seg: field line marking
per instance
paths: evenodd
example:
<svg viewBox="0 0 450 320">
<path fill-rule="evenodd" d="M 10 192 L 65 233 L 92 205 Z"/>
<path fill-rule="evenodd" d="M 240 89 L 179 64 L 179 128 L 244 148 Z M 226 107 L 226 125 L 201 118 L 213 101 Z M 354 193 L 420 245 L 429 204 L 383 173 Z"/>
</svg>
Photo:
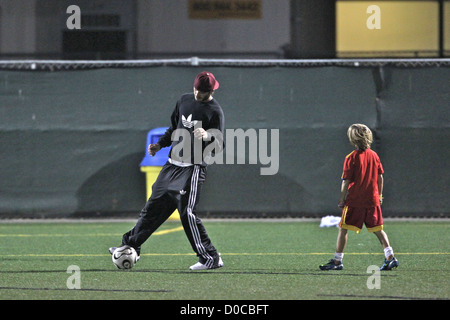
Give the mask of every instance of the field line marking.
<svg viewBox="0 0 450 320">
<path fill-rule="evenodd" d="M 120 236 L 120 237 L 124 234 L 120 233 L 94 233 L 86 234 L 82 233 L 78 234 L 69 234 L 57 233 L 53 234 L 49 233 L 42 233 L 40 234 L 0 234 L 0 237 L 4 238 L 13 237 L 23 238 L 30 237 L 75 237 L 80 236 L 84 237 L 89 236 L 99 237 L 104 236 Z M 156 236 L 159 235 L 163 235 L 183 230 L 183 226 L 179 227 L 157 231 L 152 234 Z"/>
<path fill-rule="evenodd" d="M 54 254 L 50 253 L 48 254 L 42 253 L 44 254 L 16 254 L 2 255 L 5 257 L 97 257 L 110 256 L 110 254 L 81 254 Z M 330 252 L 326 253 L 297 253 L 292 253 L 221 253 L 221 255 L 226 256 L 260 256 L 269 255 L 276 256 L 274 255 L 284 256 L 315 255 L 330 255 L 334 254 Z M 144 253 L 140 256 L 190 256 L 194 255 L 194 253 Z M 408 252 L 402 253 L 400 252 L 395 255 L 450 255 L 450 252 Z M 369 253 L 365 252 L 359 253 L 345 253 L 351 255 L 382 255 L 385 253 Z"/>
<path fill-rule="evenodd" d="M 260 252 L 262 253 L 220 253 L 223 255 L 240 255 L 244 256 L 246 255 L 250 256 L 267 255 L 327 255 L 334 254 L 331 252 L 326 253 L 324 252 L 300 253 L 299 252 L 285 253 L 266 253 Z M 450 255 L 450 252 L 395 252 L 395 255 Z M 363 252 L 349 252 L 344 254 L 349 255 L 384 255 L 384 253 L 380 252 L 375 253 Z"/>
<path fill-rule="evenodd" d="M 153 233 L 153 235 L 162 235 L 170 233 L 184 230 L 184 228 L 185 227 L 181 226 L 180 227 L 169 229 L 158 231 Z"/>
</svg>

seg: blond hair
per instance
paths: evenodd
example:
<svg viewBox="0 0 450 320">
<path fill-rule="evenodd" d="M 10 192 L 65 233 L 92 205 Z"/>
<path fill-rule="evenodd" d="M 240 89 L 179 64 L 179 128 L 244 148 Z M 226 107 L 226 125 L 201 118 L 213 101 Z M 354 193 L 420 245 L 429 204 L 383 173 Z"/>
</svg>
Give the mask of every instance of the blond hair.
<svg viewBox="0 0 450 320">
<path fill-rule="evenodd" d="M 371 145 L 373 141 L 373 136 L 371 131 L 366 125 L 362 124 L 353 124 L 348 128 L 347 133 L 347 135 L 351 144 L 360 149 L 363 150 L 370 148 Z"/>
</svg>

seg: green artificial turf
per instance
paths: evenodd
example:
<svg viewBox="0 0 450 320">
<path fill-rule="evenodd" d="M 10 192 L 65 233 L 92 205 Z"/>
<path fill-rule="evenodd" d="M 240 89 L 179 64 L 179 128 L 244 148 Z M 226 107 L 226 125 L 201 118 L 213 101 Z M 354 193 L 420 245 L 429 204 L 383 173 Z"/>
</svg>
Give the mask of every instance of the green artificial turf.
<svg viewBox="0 0 450 320">
<path fill-rule="evenodd" d="M 317 267 L 333 257 L 338 228 L 319 228 L 319 222 L 266 222 L 262 220 L 219 222 L 205 220 L 205 225 L 214 244 L 220 253 L 225 264 L 224 268 L 204 271 L 190 271 L 188 267 L 197 261 L 179 221 L 167 222 L 143 245 L 141 259 L 132 270 L 118 270 L 112 263 L 108 248 L 120 244 L 122 234 L 132 228 L 135 222 L 49 223 L 0 223 L 0 299 L 75 299 L 90 300 L 94 299 L 209 300 L 244 300 L 357 299 L 450 299 L 449 279 L 450 263 L 450 222 L 398 221 L 385 222 L 385 229 L 400 265 L 397 270 L 380 273 L 379 289 L 368 289 L 368 282 L 376 274 L 366 271 L 370 265 L 382 266 L 384 258 L 383 251 L 377 239 L 365 229 L 359 234 L 350 231 L 344 259 L 344 271 L 322 271 Z M 80 271 L 80 289 L 68 289 L 67 281 L 74 273 L 67 273 L 69 266 L 77 266 Z"/>
</svg>

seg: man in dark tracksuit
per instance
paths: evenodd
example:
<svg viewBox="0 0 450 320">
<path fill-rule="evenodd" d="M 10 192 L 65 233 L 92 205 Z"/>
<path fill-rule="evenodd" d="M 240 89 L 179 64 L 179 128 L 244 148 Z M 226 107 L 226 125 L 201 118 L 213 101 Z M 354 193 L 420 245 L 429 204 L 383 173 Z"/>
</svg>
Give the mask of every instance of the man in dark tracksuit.
<svg viewBox="0 0 450 320">
<path fill-rule="evenodd" d="M 178 209 L 183 227 L 191 245 L 200 260 L 189 268 L 193 270 L 198 270 L 218 268 L 224 266 L 223 262 L 212 243 L 201 221 L 196 214 L 196 208 L 199 201 L 202 186 L 206 177 L 207 165 L 211 155 L 206 153 L 211 150 L 216 153 L 222 152 L 223 148 L 224 116 L 221 107 L 211 94 L 218 89 L 219 83 L 211 72 L 202 72 L 194 80 L 194 92 L 182 95 L 178 101 L 171 117 L 171 125 L 157 143 L 149 145 L 148 151 L 152 156 L 163 147 L 171 146 L 168 162 L 163 167 L 156 181 L 152 187 L 152 195 L 142 210 L 136 225 L 130 231 L 123 235 L 122 244 L 131 246 L 140 254 L 141 246 L 162 223 L 167 220 L 174 210 Z M 110 251 L 114 251 L 114 246 Z"/>
</svg>

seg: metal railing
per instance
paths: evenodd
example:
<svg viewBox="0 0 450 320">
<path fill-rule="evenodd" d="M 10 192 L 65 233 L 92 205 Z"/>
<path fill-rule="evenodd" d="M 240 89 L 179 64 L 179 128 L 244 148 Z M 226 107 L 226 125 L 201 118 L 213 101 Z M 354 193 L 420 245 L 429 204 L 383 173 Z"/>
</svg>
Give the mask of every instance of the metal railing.
<svg viewBox="0 0 450 320">
<path fill-rule="evenodd" d="M 353 67 L 375 67 L 384 66 L 407 67 L 446 67 L 450 66 L 450 58 L 440 59 L 435 58 L 419 59 L 415 58 L 407 59 L 207 59 L 195 57 L 190 58 L 172 59 L 130 60 L 0 60 L 0 70 L 29 70 L 48 71 L 71 70 L 89 69 L 110 68 L 134 68 L 164 66 L 206 66 L 211 67 L 216 66 L 239 67 L 321 67 L 330 66 Z"/>
</svg>

